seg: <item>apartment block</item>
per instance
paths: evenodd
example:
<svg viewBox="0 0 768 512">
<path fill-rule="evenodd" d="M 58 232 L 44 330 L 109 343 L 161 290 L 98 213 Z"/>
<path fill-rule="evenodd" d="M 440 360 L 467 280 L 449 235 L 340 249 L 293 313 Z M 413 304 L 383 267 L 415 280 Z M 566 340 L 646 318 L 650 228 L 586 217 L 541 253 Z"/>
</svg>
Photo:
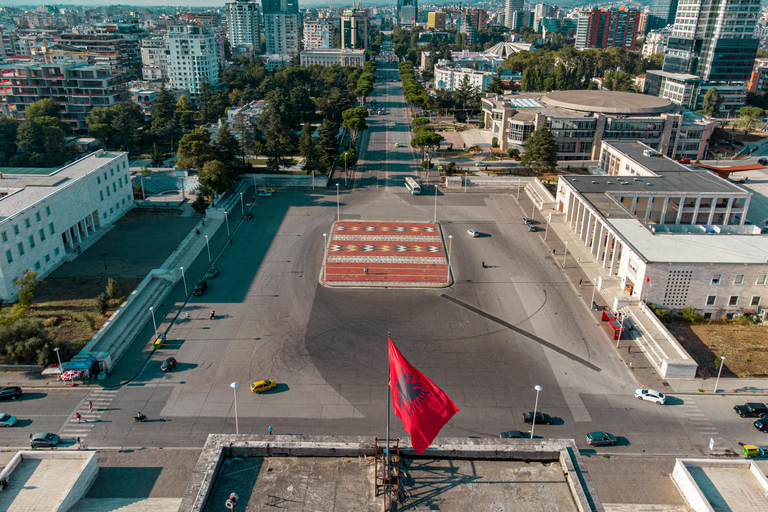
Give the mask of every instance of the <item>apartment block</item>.
<svg viewBox="0 0 768 512">
<path fill-rule="evenodd" d="M 299 14 L 275 13 L 264 13 L 264 21 L 266 41 L 266 53 L 270 55 L 279 55 L 284 57 L 291 58 L 299 53 L 300 46 L 299 29 Z"/>
<path fill-rule="evenodd" d="M 142 75 L 144 80 L 169 80 L 169 74 L 168 72 L 170 51 L 168 50 L 166 40 L 162 37 L 155 37 L 141 40 L 141 47 Z"/>
<path fill-rule="evenodd" d="M 304 22 L 304 32 L 303 41 L 305 50 L 316 49 L 328 49 L 333 48 L 334 36 L 334 22 L 328 19 L 317 19 Z"/>
<path fill-rule="evenodd" d="M 170 27 L 166 36 L 170 84 L 172 88 L 189 90 L 191 97 L 195 97 L 201 85 L 206 82 L 212 85 L 219 84 L 219 70 L 217 42 L 214 33 L 206 27 L 195 25 L 175 25 Z"/>
<path fill-rule="evenodd" d="M 593 9 L 589 11 L 584 11 L 579 15 L 576 33 L 576 49 L 600 48 L 617 47 L 629 50 L 634 50 L 639 29 L 641 11 L 634 9 L 615 9 Z"/>
<path fill-rule="evenodd" d="M 243 45 L 250 45 L 256 48 L 260 48 L 261 41 L 260 22 L 260 11 L 258 2 L 254 0 L 239 0 L 226 4 L 227 18 L 227 34 L 229 42 L 233 47 Z"/>
<path fill-rule="evenodd" d="M 446 27 L 446 13 L 442 12 L 428 12 L 428 18 L 426 28 L 437 31 L 444 31 Z"/>
<path fill-rule="evenodd" d="M 97 52 L 118 54 L 122 56 L 122 60 L 121 64 L 125 70 L 141 61 L 141 56 L 139 39 L 135 37 L 128 37 L 123 35 L 109 34 L 84 34 L 65 33 L 55 35 L 53 39 L 56 44 L 63 48 L 69 47 L 90 52 Z"/>
<path fill-rule="evenodd" d="M 345 9 L 342 14 L 341 19 L 341 48 L 368 50 L 368 24 L 369 14 L 367 9 L 357 8 L 352 9 Z"/>
</svg>

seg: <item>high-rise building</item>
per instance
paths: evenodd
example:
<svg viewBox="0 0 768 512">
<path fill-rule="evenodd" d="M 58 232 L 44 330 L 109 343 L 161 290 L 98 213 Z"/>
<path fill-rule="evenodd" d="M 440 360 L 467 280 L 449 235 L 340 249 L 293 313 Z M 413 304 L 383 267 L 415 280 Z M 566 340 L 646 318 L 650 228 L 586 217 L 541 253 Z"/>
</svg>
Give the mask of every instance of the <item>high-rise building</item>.
<svg viewBox="0 0 768 512">
<path fill-rule="evenodd" d="M 206 82 L 212 85 L 219 84 L 219 71 L 216 38 L 212 31 L 204 27 L 196 25 L 174 25 L 169 27 L 166 39 L 168 54 L 168 72 L 170 79 L 170 87 L 189 90 L 191 97 L 195 97 L 201 85 Z"/>
<path fill-rule="evenodd" d="M 536 18 L 551 18 L 555 17 L 556 13 L 556 7 L 552 5 L 542 3 L 535 5 L 534 13 Z"/>
<path fill-rule="evenodd" d="M 63 33 L 54 36 L 54 43 L 63 47 L 69 47 L 90 52 L 115 53 L 122 56 L 121 66 L 126 70 L 142 60 L 139 47 L 139 39 L 116 34 L 87 34 Z"/>
<path fill-rule="evenodd" d="M 425 28 L 430 29 L 437 31 L 444 31 L 446 24 L 446 13 L 442 12 L 429 12 L 428 15 L 427 26 Z"/>
<path fill-rule="evenodd" d="M 368 24 L 369 14 L 367 9 L 357 8 L 343 10 L 341 18 L 341 47 L 351 49 L 368 49 Z"/>
<path fill-rule="evenodd" d="M 663 28 L 674 23 L 678 4 L 678 0 L 652 0 L 649 10 L 647 25 L 647 31 L 651 31 Z"/>
<path fill-rule="evenodd" d="M 303 41 L 305 50 L 314 49 L 328 49 L 333 48 L 334 30 L 334 23 L 329 19 L 317 19 L 304 22 L 304 32 Z"/>
<path fill-rule="evenodd" d="M 634 50 L 639 28 L 641 10 L 632 9 L 614 9 L 594 9 L 582 12 L 579 16 L 576 34 L 576 49 L 619 47 L 628 50 Z"/>
<path fill-rule="evenodd" d="M 514 28 L 514 13 L 517 11 L 522 11 L 524 7 L 524 0 L 505 0 L 505 26 L 509 28 Z"/>
<path fill-rule="evenodd" d="M 397 0 L 397 7 L 396 11 L 397 19 L 397 25 L 403 27 L 409 27 L 415 25 L 418 17 L 418 0 Z"/>
<path fill-rule="evenodd" d="M 263 13 L 276 13 L 299 14 L 299 7 L 298 0 L 262 0 L 262 7 Z"/>
<path fill-rule="evenodd" d="M 251 45 L 258 49 L 261 43 L 260 22 L 260 14 L 259 5 L 256 0 L 239 0 L 226 4 L 227 16 L 227 36 L 232 46 L 247 45 Z"/>
<path fill-rule="evenodd" d="M 508 24 L 505 23 L 505 25 L 515 31 L 519 31 L 523 27 L 527 26 L 529 27 L 533 27 L 535 18 L 534 13 L 530 11 L 516 10 L 518 11 L 513 11 L 510 19 Z"/>
<path fill-rule="evenodd" d="M 681 73 L 697 75 L 706 81 L 747 81 L 750 77 L 754 63 L 759 42 L 754 36 L 755 29 L 760 10 L 761 0 L 688 0 L 689 3 L 681 4 L 678 8 L 672 33 L 668 40 L 663 70 L 673 73 Z"/>
<path fill-rule="evenodd" d="M 169 80 L 168 69 L 168 65 L 167 42 L 161 37 L 154 37 L 141 40 L 142 73 L 143 79 L 152 81 L 159 80 Z"/>
<path fill-rule="evenodd" d="M 266 55 L 279 55 L 283 60 L 288 59 L 298 55 L 300 47 L 299 32 L 299 14 L 277 13 L 265 13 L 264 20 L 266 43 Z"/>
</svg>

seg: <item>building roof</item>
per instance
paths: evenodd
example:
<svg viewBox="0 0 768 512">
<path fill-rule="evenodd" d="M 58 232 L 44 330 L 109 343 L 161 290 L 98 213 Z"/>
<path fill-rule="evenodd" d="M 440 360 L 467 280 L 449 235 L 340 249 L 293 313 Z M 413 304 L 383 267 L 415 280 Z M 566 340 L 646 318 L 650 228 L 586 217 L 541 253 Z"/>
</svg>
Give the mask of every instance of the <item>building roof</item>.
<svg viewBox="0 0 768 512">
<path fill-rule="evenodd" d="M 696 75 L 689 74 L 683 73 L 677 73 L 669 72 L 661 70 L 648 70 L 645 74 L 652 74 L 661 76 L 675 80 L 680 81 L 701 81 L 702 79 Z"/>
<path fill-rule="evenodd" d="M 551 106 L 584 112 L 594 112 L 606 114 L 655 114 L 669 111 L 676 107 L 668 100 L 653 96 L 625 92 L 580 90 L 570 90 L 566 91 L 555 91 L 545 94 L 541 97 L 540 102 Z"/>
<path fill-rule="evenodd" d="M 529 51 L 534 50 L 534 46 L 530 44 L 521 42 L 500 42 L 487 50 L 485 53 L 490 53 L 502 58 L 504 58 L 522 51 Z"/>
</svg>

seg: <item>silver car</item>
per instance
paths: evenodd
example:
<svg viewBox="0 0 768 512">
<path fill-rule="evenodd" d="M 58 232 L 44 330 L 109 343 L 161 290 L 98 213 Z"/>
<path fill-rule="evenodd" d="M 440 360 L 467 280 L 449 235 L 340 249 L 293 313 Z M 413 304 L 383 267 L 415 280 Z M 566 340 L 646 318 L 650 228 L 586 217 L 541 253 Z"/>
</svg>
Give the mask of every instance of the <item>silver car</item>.
<svg viewBox="0 0 768 512">
<path fill-rule="evenodd" d="M 634 396 L 639 399 L 649 401 L 656 403 L 660 405 L 664 405 L 666 400 L 666 396 L 658 391 L 650 389 L 636 389 Z"/>
<path fill-rule="evenodd" d="M 17 422 L 17 418 L 8 414 L 0 413 L 0 426 L 3 427 L 13 427 Z"/>
<path fill-rule="evenodd" d="M 468 229 L 467 231 L 468 235 L 474 238 L 475 237 L 479 237 L 480 235 L 481 234 L 477 231 L 472 229 Z"/>
</svg>

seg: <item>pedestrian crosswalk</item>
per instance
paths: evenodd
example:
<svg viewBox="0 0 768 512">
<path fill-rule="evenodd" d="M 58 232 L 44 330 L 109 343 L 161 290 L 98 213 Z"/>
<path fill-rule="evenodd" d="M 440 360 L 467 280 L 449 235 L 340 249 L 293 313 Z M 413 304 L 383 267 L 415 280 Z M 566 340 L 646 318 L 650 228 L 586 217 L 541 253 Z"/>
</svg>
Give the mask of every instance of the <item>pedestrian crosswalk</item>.
<svg viewBox="0 0 768 512">
<path fill-rule="evenodd" d="M 61 436 L 74 437 L 81 439 L 87 437 L 93 427 L 99 422 L 101 417 L 108 408 L 119 390 L 107 390 L 99 389 L 91 392 L 79 405 L 77 409 L 64 427 L 61 432 Z M 79 422 L 75 414 L 80 414 Z M 90 403 L 92 407 L 88 407 Z"/>
<path fill-rule="evenodd" d="M 692 398 L 686 398 L 685 403 L 680 406 L 685 416 L 690 422 L 698 433 L 706 438 L 713 439 L 715 447 L 723 447 L 725 442 L 712 422 L 706 416 Z"/>
</svg>

